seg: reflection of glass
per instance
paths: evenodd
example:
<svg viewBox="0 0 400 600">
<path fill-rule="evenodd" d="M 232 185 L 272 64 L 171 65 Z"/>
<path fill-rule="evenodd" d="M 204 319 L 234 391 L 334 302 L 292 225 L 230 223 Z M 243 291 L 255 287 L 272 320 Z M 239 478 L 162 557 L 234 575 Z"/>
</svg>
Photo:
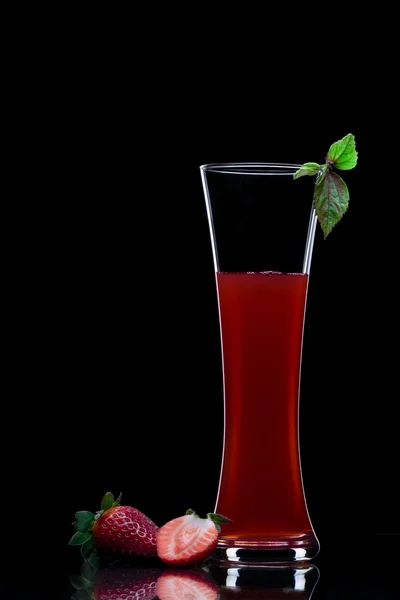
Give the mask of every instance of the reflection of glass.
<svg viewBox="0 0 400 600">
<path fill-rule="evenodd" d="M 290 567 L 286 566 L 262 567 L 250 566 L 242 567 L 216 567 L 211 569 L 211 574 L 220 586 L 220 600 L 230 600 L 228 599 L 245 600 L 255 598 L 262 600 L 286 600 L 291 597 L 301 600 L 310 600 L 319 578 L 319 572 L 317 568 L 309 564 L 297 563 Z"/>
<path fill-rule="evenodd" d="M 298 434 L 298 401 L 304 314 L 316 221 L 311 205 L 312 188 L 293 183 L 293 174 L 298 166 L 246 163 L 201 166 L 201 173 L 209 221 L 218 294 L 223 355 L 225 420 L 224 449 L 216 512 L 226 515 L 234 522 L 224 525 L 216 556 L 223 560 L 260 563 L 276 560 L 300 560 L 314 557 L 320 549 L 307 512 L 301 473 Z"/>
</svg>

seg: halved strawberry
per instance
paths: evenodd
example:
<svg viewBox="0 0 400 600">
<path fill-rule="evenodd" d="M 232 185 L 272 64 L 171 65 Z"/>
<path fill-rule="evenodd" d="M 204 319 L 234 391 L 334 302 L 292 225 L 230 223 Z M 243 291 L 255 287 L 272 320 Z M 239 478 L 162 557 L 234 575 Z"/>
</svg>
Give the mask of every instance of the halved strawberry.
<svg viewBox="0 0 400 600">
<path fill-rule="evenodd" d="M 192 600 L 217 600 L 219 588 L 207 575 L 204 571 L 200 570 L 167 570 L 159 577 L 156 587 L 156 594 L 160 600 L 185 600 L 189 598 Z"/>
<path fill-rule="evenodd" d="M 230 522 L 230 519 L 218 514 L 208 513 L 206 519 L 202 519 L 193 511 L 189 509 L 185 516 L 180 517 L 170 521 L 160 528 L 157 534 L 157 552 L 162 561 L 171 565 L 189 565 L 196 564 L 202 561 L 213 551 L 217 544 L 220 529 L 219 523 Z"/>
</svg>

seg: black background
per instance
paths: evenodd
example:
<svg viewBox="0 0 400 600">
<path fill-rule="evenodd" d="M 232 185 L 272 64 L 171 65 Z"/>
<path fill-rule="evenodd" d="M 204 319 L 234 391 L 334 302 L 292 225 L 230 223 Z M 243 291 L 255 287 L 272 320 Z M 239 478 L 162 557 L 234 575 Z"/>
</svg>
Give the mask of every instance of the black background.
<svg viewBox="0 0 400 600">
<path fill-rule="evenodd" d="M 350 190 L 350 208 L 343 221 L 325 243 L 318 228 L 311 274 L 303 358 L 301 430 L 301 446 L 306 494 L 313 524 L 322 545 L 322 566 L 340 557 L 350 565 L 366 554 L 381 556 L 399 540 L 398 496 L 394 486 L 398 476 L 397 385 L 397 296 L 396 291 L 398 222 L 392 162 L 383 170 L 377 163 L 377 148 L 394 149 L 389 90 L 377 106 L 368 96 L 368 81 L 355 82 L 343 112 L 327 106 L 314 79 L 305 75 L 300 87 L 285 75 L 285 93 L 271 77 L 257 81 L 239 70 L 235 74 L 203 64 L 182 65 L 178 71 L 165 64 L 149 78 L 104 64 L 81 63 L 79 70 L 69 74 L 66 56 L 61 59 L 64 78 L 56 79 L 39 112 L 46 128 L 39 144 L 26 142 L 27 166 L 21 181 L 22 195 L 32 192 L 32 201 L 16 202 L 7 254 L 11 272 L 9 324 L 11 328 L 5 368 L 10 380 L 2 423 L 6 489 L 15 506 L 5 520 L 12 530 L 4 575 L 23 572 L 20 589 L 34 597 L 68 597 L 67 575 L 80 563 L 68 543 L 74 511 L 97 508 L 104 491 L 123 492 L 125 503 L 135 505 L 160 525 L 191 507 L 203 513 L 214 508 L 220 466 L 222 423 L 222 389 L 218 323 L 211 249 L 198 165 L 208 162 L 243 161 L 295 162 L 322 161 L 330 144 L 349 132 L 355 133 L 360 164 L 345 176 Z M 354 577 L 368 594 L 368 587 L 359 571 Z M 341 572 L 327 578 L 340 588 Z M 24 556 L 15 563 L 15 554 L 25 542 Z"/>
</svg>

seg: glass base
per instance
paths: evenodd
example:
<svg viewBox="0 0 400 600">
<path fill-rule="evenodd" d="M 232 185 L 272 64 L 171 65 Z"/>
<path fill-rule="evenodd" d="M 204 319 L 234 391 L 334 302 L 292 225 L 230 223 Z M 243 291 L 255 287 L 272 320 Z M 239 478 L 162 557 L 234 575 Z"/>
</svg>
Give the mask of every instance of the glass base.
<svg viewBox="0 0 400 600">
<path fill-rule="evenodd" d="M 256 565 L 302 561 L 306 561 L 315 558 L 319 552 L 320 548 L 318 540 L 313 534 L 309 534 L 293 538 L 261 540 L 253 541 L 221 538 L 212 556 L 213 561 L 228 563 Z"/>
</svg>

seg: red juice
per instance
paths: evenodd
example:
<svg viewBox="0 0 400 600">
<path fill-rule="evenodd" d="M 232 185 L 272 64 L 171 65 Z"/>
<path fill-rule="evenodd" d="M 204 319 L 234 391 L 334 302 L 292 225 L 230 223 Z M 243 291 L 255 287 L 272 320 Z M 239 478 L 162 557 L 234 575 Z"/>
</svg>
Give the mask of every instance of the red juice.
<svg viewBox="0 0 400 600">
<path fill-rule="evenodd" d="M 224 524 L 220 546 L 255 546 L 308 544 L 315 540 L 304 499 L 298 443 L 298 401 L 304 313 L 308 281 L 307 274 L 257 273 L 232 273 L 218 272 L 217 278 L 223 353 L 225 405 L 225 436 L 222 469 L 216 511 L 232 519 L 232 523 Z"/>
</svg>

